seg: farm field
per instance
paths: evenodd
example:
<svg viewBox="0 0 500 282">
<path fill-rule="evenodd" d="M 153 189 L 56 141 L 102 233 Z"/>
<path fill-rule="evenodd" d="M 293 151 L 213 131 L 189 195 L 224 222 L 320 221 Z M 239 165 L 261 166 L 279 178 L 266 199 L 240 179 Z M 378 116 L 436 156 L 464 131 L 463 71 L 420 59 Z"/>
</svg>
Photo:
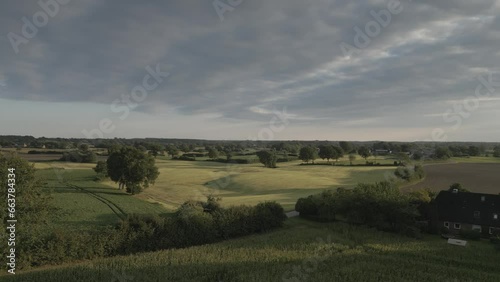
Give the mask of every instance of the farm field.
<svg viewBox="0 0 500 282">
<path fill-rule="evenodd" d="M 316 223 L 297 218 L 286 220 L 285 228 L 269 233 L 249 236 L 209 245 L 102 259 L 86 262 L 36 270 L 6 277 L 1 281 L 178 281 L 500 281 L 500 269 L 498 265 L 500 254 L 491 244 L 485 241 L 471 241 L 466 248 L 450 245 L 438 236 L 427 235 L 420 240 L 377 231 L 364 227 L 353 226 L 342 223 Z"/>
<path fill-rule="evenodd" d="M 434 191 L 438 191 L 448 189 L 451 184 L 456 183 L 460 183 L 465 188 L 473 192 L 496 194 L 500 193 L 500 163 L 449 163 L 447 164 L 437 164 L 424 166 L 424 170 L 426 171 L 426 176 L 423 181 L 413 185 L 407 186 L 402 188 L 402 191 L 409 192 L 424 188 L 429 188 Z"/>
</svg>

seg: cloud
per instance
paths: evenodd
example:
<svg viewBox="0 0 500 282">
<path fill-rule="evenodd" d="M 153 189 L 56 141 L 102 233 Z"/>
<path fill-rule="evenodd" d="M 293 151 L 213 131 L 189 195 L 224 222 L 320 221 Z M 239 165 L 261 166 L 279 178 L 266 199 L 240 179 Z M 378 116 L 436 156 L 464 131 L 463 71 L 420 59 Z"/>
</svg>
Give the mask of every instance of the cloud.
<svg viewBox="0 0 500 282">
<path fill-rule="evenodd" d="M 316 124 L 327 128 L 333 124 L 358 128 L 394 127 L 427 128 L 447 125 L 429 115 L 438 115 L 449 108 L 448 101 L 464 99 L 474 93 L 478 75 L 499 71 L 500 19 L 500 5 L 494 0 L 464 1 L 401 1 L 402 13 L 392 16 L 390 24 L 363 49 L 347 58 L 340 47 L 341 42 L 354 45 L 355 27 L 363 28 L 374 17 L 370 14 L 387 8 L 387 1 L 334 2 L 325 0 L 305 0 L 245 1 L 234 10 L 225 14 L 222 23 L 210 1 L 193 0 L 173 1 L 115 1 L 70 2 L 29 42 L 20 46 L 20 53 L 16 55 L 5 36 L 0 39 L 0 74 L 0 84 L 4 89 L 0 94 L 2 98 L 24 101 L 66 102 L 75 103 L 89 102 L 107 105 L 139 84 L 146 73 L 145 66 L 160 64 L 172 74 L 168 80 L 150 93 L 147 100 L 134 110 L 154 116 L 174 112 L 178 115 L 207 115 L 223 123 L 250 122 L 265 122 L 274 108 L 287 107 L 295 118 L 295 124 Z M 31 17 L 39 8 L 35 2 L 8 1 L 0 13 L 0 33 L 21 32 L 22 17 Z"/>
</svg>

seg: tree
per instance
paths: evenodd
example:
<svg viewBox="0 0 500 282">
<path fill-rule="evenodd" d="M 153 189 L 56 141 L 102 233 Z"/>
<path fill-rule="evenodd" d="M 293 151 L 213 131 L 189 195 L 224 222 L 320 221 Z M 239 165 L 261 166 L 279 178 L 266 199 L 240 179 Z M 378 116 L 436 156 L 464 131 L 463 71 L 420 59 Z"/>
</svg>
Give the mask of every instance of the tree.
<svg viewBox="0 0 500 282">
<path fill-rule="evenodd" d="M 322 145 L 320 146 L 319 147 L 319 152 L 318 154 L 321 159 L 327 159 L 328 164 L 329 162 L 329 160 L 335 158 L 337 153 L 333 146 L 329 145 Z"/>
<path fill-rule="evenodd" d="M 366 147 L 366 146 L 362 146 L 358 148 L 358 154 L 364 158 L 367 163 L 367 158 L 371 156 L 371 152 L 370 152 L 369 148 Z"/>
<path fill-rule="evenodd" d="M 493 156 L 496 157 L 500 157 L 500 146 L 496 146 L 495 145 L 494 150 Z"/>
<path fill-rule="evenodd" d="M 356 159 L 356 155 L 351 153 L 350 155 L 349 153 L 349 159 L 351 167 L 353 165 L 353 161 L 357 160 Z"/>
<path fill-rule="evenodd" d="M 107 167 L 107 163 L 104 161 L 98 161 L 96 167 L 92 169 L 99 175 L 103 175 L 105 177 L 109 176 L 108 175 Z"/>
<path fill-rule="evenodd" d="M 434 154 L 437 159 L 448 159 L 452 157 L 453 155 L 449 148 L 447 147 L 439 147 L 435 149 L 435 154 Z"/>
<path fill-rule="evenodd" d="M 159 174 L 158 169 L 155 165 L 155 158 L 134 147 L 127 146 L 120 149 L 120 151 L 114 152 L 110 155 L 107 161 L 108 174 L 113 181 L 119 184 L 119 189 L 125 188 L 128 193 L 134 194 L 139 193 L 145 188 L 149 187 L 149 185 L 154 183 Z"/>
<path fill-rule="evenodd" d="M 231 161 L 233 156 L 232 153 L 233 152 L 226 152 L 226 159 L 229 163 Z"/>
<path fill-rule="evenodd" d="M 168 154 L 172 157 L 170 158 L 174 158 L 174 156 L 176 156 L 179 152 L 179 151 L 175 146 L 169 145 L 167 148 L 167 150 Z"/>
<path fill-rule="evenodd" d="M 180 151 L 181 151 L 185 153 L 189 152 L 190 150 L 189 146 L 187 144 L 183 144 L 179 147 Z"/>
<path fill-rule="evenodd" d="M 164 146 L 158 143 L 152 143 L 154 144 L 149 144 L 148 148 L 150 152 L 155 158 L 165 150 Z"/>
<path fill-rule="evenodd" d="M 342 149 L 345 153 L 349 153 L 353 151 L 354 147 L 352 144 L 352 143 L 345 141 L 340 141 L 339 144 L 340 148 L 342 148 Z"/>
<path fill-rule="evenodd" d="M 299 156 L 300 157 L 298 158 L 307 163 L 311 160 L 314 164 L 314 160 L 318 157 L 317 149 L 313 147 L 307 146 L 300 148 Z"/>
<path fill-rule="evenodd" d="M 216 149 L 211 147 L 210 149 L 209 147 L 208 153 L 208 157 L 212 159 L 216 159 L 219 155 L 219 153 Z"/>
<path fill-rule="evenodd" d="M 468 154 L 471 156 L 479 156 L 480 154 L 480 148 L 477 146 L 469 146 L 468 149 Z"/>
<path fill-rule="evenodd" d="M 407 153 L 403 152 L 400 152 L 396 154 L 396 157 L 399 163 L 399 165 L 405 165 L 409 163 L 410 161 L 410 159 Z"/>
<path fill-rule="evenodd" d="M 15 155 L 7 156 L 0 155 L 0 191 L 4 198 L 0 204 L 0 221 L 5 222 L 9 219 L 14 219 L 8 217 L 8 204 L 12 204 L 13 200 L 6 200 L 14 197 L 7 197 L 8 194 L 15 195 L 15 215 L 15 219 L 23 223 L 15 227 L 21 227 L 24 232 L 19 232 L 20 235 L 31 234 L 30 225 L 40 223 L 45 224 L 48 217 L 53 208 L 50 204 L 50 195 L 42 189 L 43 185 L 39 179 L 35 176 L 36 170 L 32 164 L 22 158 Z"/>
<path fill-rule="evenodd" d="M 271 151 L 263 150 L 265 151 L 260 151 L 256 153 L 259 158 L 259 160 L 265 167 L 270 168 L 276 168 L 277 157 L 275 151 Z"/>
<path fill-rule="evenodd" d="M 333 150 L 335 151 L 334 156 L 334 157 L 336 160 L 337 163 L 338 161 L 338 159 L 344 156 L 344 152 L 342 148 L 337 146 L 333 146 Z"/>
<path fill-rule="evenodd" d="M 84 152 L 87 152 L 89 149 L 90 148 L 88 144 L 84 143 L 80 144 L 78 148 L 80 148 L 78 149 Z"/>
<path fill-rule="evenodd" d="M 422 152 L 421 151 L 417 151 L 413 153 L 412 158 L 412 159 L 417 161 L 421 160 L 424 156 Z"/>
<path fill-rule="evenodd" d="M 465 188 L 459 183 L 454 183 L 449 187 L 448 191 L 452 192 L 456 189 L 459 192 L 470 192 L 469 190 Z"/>
</svg>

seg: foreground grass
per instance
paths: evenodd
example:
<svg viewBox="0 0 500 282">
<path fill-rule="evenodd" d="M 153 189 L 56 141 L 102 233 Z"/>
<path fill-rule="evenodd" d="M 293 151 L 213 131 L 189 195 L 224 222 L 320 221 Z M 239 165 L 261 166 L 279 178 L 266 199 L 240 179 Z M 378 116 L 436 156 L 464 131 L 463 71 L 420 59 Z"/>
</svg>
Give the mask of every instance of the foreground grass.
<svg viewBox="0 0 500 282">
<path fill-rule="evenodd" d="M 422 240 L 417 240 L 366 228 L 337 223 L 328 224 L 311 222 L 296 218 L 287 221 L 285 228 L 271 233 L 256 235 L 214 244 L 175 250 L 170 250 L 104 259 L 59 267 L 39 270 L 3 277 L 3 281 L 254 281 L 427 281 L 500 281 L 500 269 L 498 263 L 500 252 L 494 250 L 493 246 L 486 242 L 470 242 L 468 247 L 451 246 L 437 236 L 427 236 Z"/>
</svg>

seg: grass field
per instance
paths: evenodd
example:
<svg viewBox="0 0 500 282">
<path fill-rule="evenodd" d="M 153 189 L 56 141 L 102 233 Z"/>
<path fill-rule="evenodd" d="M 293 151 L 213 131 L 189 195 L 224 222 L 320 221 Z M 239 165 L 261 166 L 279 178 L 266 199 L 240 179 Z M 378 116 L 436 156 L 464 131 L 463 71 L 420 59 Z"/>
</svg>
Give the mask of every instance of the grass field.
<svg viewBox="0 0 500 282">
<path fill-rule="evenodd" d="M 359 182 L 372 182 L 384 180 L 384 173 L 392 173 L 393 168 L 367 167 L 301 166 L 299 162 L 280 163 L 278 169 L 268 169 L 259 164 L 231 165 L 213 162 L 203 162 L 175 161 L 158 158 L 157 165 L 160 171 L 160 175 L 155 185 L 148 188 L 141 194 L 134 196 L 127 195 L 124 191 L 119 191 L 116 184 L 109 180 L 98 182 L 94 181 L 95 173 L 92 169 L 95 165 L 64 162 L 35 162 L 38 176 L 42 177 L 47 184 L 48 189 L 52 190 L 53 202 L 58 209 L 53 218 L 54 224 L 86 229 L 116 223 L 127 214 L 134 213 L 149 214 L 164 214 L 174 211 L 179 205 L 188 200 L 205 200 L 209 194 L 221 197 L 223 206 L 246 204 L 251 205 L 266 201 L 276 201 L 282 204 L 286 210 L 293 210 L 298 198 L 336 187 L 350 187 Z"/>
<path fill-rule="evenodd" d="M 391 167 L 346 167 L 324 166 L 299 166 L 300 162 L 279 163 L 276 169 L 266 168 L 259 164 L 229 165 L 222 163 L 199 161 L 201 162 L 175 161 L 160 158 L 156 160 L 161 174 L 155 184 L 136 197 L 161 204 L 168 209 L 174 209 L 187 200 L 203 200 L 206 195 L 212 194 L 223 198 L 222 205 L 229 205 L 246 204 L 253 205 L 263 201 L 276 201 L 282 204 L 286 210 L 292 210 L 298 198 L 324 190 L 340 187 L 351 187 L 360 182 L 372 182 L 384 180 L 384 173 L 391 173 L 395 169 Z"/>
<path fill-rule="evenodd" d="M 451 184 L 456 183 L 460 183 L 467 189 L 473 192 L 497 194 L 500 193 L 500 163 L 451 163 L 449 164 L 438 164 L 425 166 L 426 176 L 422 182 L 402 188 L 403 191 L 413 191 L 424 188 L 429 188 L 434 191 L 438 191 L 448 189 Z"/>
<path fill-rule="evenodd" d="M 51 221 L 55 226 L 62 226 L 74 229 L 93 229 L 119 222 L 120 218 L 124 218 L 128 213 L 153 214 L 162 214 L 167 212 L 161 205 L 150 203 L 126 194 L 126 193 L 115 188 L 93 181 L 95 174 L 91 169 L 92 165 L 80 164 L 64 164 L 65 169 L 57 168 L 59 163 L 44 163 L 42 164 L 37 164 L 36 167 L 46 167 L 52 164 L 55 168 L 46 168 L 37 170 L 37 175 L 47 184 L 45 189 L 51 190 L 52 201 L 57 210 L 52 216 Z"/>
<path fill-rule="evenodd" d="M 452 246 L 438 236 L 426 235 L 422 241 L 363 227 L 352 226 L 341 223 L 315 223 L 296 218 L 287 220 L 285 228 L 271 233 L 250 236 L 214 244 L 187 248 L 96 260 L 91 262 L 48 268 L 6 277 L 2 281 L 464 281 L 500 281 L 500 269 L 498 265 L 500 254 L 489 242 L 469 242 L 467 247 Z"/>
</svg>

